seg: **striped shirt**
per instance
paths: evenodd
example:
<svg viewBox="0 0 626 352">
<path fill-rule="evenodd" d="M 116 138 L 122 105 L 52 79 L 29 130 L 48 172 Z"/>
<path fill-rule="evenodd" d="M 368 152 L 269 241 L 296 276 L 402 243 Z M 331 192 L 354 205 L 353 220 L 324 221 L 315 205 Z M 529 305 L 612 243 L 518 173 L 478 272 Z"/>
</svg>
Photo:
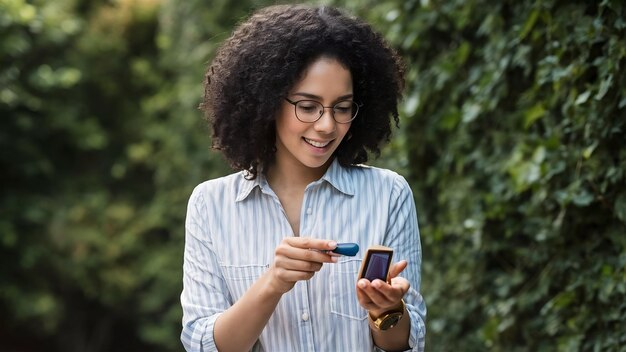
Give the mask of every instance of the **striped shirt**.
<svg viewBox="0 0 626 352">
<path fill-rule="evenodd" d="M 426 307 L 420 292 L 421 247 L 415 207 L 410 188 L 403 177 L 392 171 L 368 166 L 343 167 L 335 160 L 322 178 L 308 185 L 305 190 L 300 220 L 300 235 L 311 237 L 358 243 L 361 249 L 355 257 L 340 257 L 338 263 L 328 263 L 310 280 L 297 282 L 291 291 L 284 294 L 252 350 L 257 351 L 371 351 L 375 349 L 368 325 L 367 311 L 359 305 L 356 294 L 356 280 L 365 249 L 372 245 L 385 245 L 394 249 L 394 262 L 405 259 L 410 263 L 401 275 L 412 284 L 404 298 L 411 323 L 409 344 L 412 351 L 424 351 Z M 228 176 L 204 182 L 195 188 L 190 198 L 187 212 L 183 288 L 181 299 L 183 314 L 181 341 L 187 351 L 216 351 L 212 331 L 217 317 L 243 295 L 246 291 L 273 263 L 275 249 L 284 237 L 294 235 L 278 198 L 261 173 L 255 180 L 245 180 L 243 171 Z"/>
</svg>

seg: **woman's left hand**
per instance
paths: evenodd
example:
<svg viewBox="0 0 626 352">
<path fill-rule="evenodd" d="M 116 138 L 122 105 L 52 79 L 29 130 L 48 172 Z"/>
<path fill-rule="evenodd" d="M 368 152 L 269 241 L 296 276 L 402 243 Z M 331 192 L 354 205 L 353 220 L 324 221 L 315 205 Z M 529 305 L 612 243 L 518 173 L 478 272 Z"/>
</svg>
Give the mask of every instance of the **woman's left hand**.
<svg viewBox="0 0 626 352">
<path fill-rule="evenodd" d="M 389 273 L 390 283 L 377 279 L 372 282 L 364 278 L 358 280 L 356 291 L 358 300 L 361 306 L 368 310 L 372 317 L 377 317 L 390 310 L 399 306 L 401 300 L 409 289 L 410 285 L 409 281 L 404 278 L 398 276 L 408 265 L 406 259 L 392 265 Z"/>
</svg>

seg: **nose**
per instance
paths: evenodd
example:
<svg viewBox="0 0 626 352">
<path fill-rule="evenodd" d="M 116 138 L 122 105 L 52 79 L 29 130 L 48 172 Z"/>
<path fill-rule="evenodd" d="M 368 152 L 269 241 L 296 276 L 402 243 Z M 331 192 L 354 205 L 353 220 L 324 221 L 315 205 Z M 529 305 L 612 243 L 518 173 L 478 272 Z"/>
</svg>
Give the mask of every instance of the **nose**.
<svg viewBox="0 0 626 352">
<path fill-rule="evenodd" d="M 336 122 L 333 116 L 333 107 L 324 107 L 322 115 L 314 124 L 315 130 L 319 132 L 328 134 L 334 132 L 336 129 Z"/>
</svg>

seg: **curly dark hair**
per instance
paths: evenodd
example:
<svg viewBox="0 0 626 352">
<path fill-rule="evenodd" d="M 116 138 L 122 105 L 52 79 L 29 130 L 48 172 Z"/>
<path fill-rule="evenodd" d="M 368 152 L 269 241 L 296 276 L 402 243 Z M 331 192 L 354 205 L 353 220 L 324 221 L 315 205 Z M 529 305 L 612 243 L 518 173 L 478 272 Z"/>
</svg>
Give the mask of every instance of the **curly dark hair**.
<svg viewBox="0 0 626 352">
<path fill-rule="evenodd" d="M 402 60 L 379 33 L 363 20 L 350 16 L 336 8 L 325 6 L 291 5 L 276 5 L 261 9 L 239 25 L 218 50 L 205 75 L 205 93 L 200 108 L 204 111 L 213 130 L 213 147 L 221 151 L 234 169 L 248 171 L 251 178 L 256 178 L 260 168 L 272 164 L 275 153 L 275 117 L 285 97 L 310 64 L 320 57 L 337 58 L 352 74 L 354 100 L 363 104 L 349 130 L 350 138 L 345 138 L 335 152 L 335 156 L 343 166 L 366 162 L 368 158 L 368 151 L 378 156 L 382 145 L 391 138 L 391 117 L 399 125 L 397 106 L 404 87 L 404 66 Z"/>
</svg>

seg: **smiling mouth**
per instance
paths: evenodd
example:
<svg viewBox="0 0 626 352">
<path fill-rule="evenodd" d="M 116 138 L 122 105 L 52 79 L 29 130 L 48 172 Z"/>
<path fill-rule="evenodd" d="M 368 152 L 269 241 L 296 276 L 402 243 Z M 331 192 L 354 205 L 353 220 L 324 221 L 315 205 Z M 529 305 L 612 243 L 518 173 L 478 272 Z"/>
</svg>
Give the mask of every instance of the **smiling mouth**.
<svg viewBox="0 0 626 352">
<path fill-rule="evenodd" d="M 322 142 L 315 141 L 310 139 L 306 138 L 303 137 L 306 143 L 313 146 L 317 148 L 323 148 L 329 145 L 332 141 Z"/>
</svg>

